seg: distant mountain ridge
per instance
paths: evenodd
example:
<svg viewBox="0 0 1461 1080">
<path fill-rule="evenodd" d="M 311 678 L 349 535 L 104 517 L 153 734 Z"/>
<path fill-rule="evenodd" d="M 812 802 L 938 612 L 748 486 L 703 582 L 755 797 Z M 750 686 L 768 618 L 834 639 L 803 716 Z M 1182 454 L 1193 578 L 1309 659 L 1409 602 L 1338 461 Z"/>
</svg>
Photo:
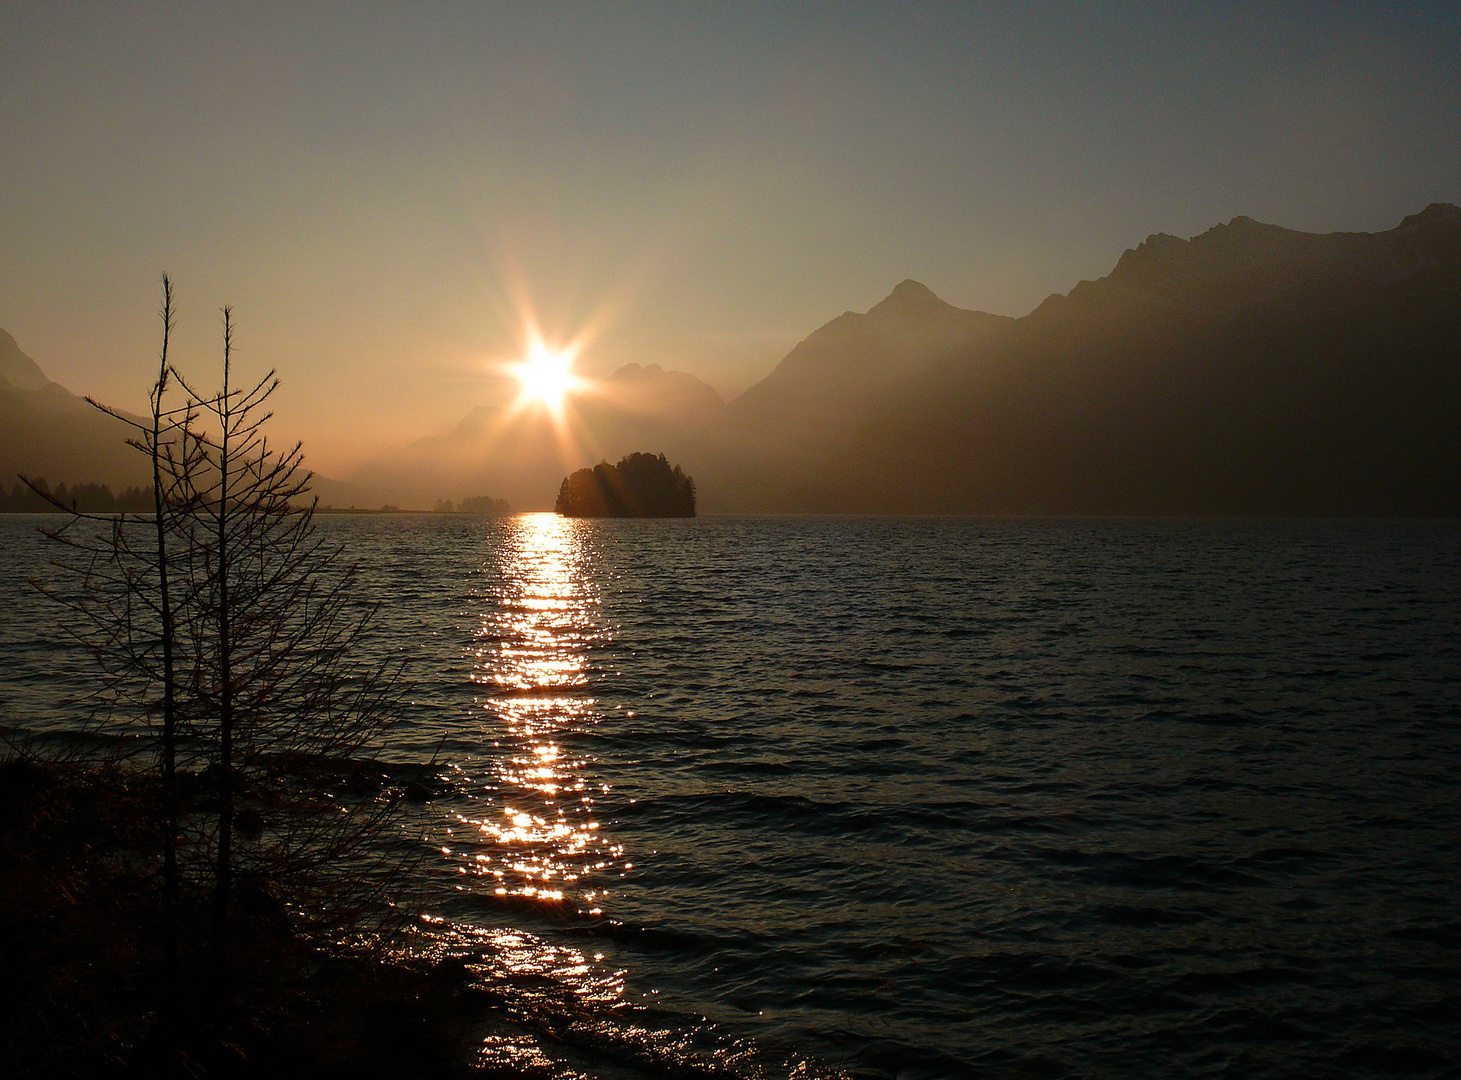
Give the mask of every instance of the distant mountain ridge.
<svg viewBox="0 0 1461 1080">
<path fill-rule="evenodd" d="M 941 358 L 967 350 L 983 336 L 1015 320 L 1008 317 L 962 309 L 946 303 L 925 286 L 910 279 L 899 283 L 887 297 L 864 313 L 847 312 L 820 327 L 792 349 L 767 377 L 748 389 L 728 407 L 732 421 L 755 428 L 764 437 L 779 424 L 816 421 L 857 404 L 859 399 L 911 376 Z"/>
<path fill-rule="evenodd" d="M 135 433 L 122 421 L 101 411 L 84 399 L 49 379 L 36 361 L 24 353 L 9 333 L 0 328 L 0 484 L 9 491 L 19 475 L 46 479 L 51 485 L 106 484 L 116 493 L 130 486 L 151 486 L 150 469 L 144 456 L 125 441 Z M 357 488 L 315 475 L 310 488 L 323 501 L 343 505 L 356 502 L 367 505 Z M 141 423 L 143 418 L 125 412 L 121 415 Z"/>
<path fill-rule="evenodd" d="M 1186 241 L 1157 235 L 1123 254 L 1110 274 L 1053 298 L 958 356 L 945 357 L 907 388 L 834 426 L 816 454 L 804 459 L 795 506 L 843 511 L 1075 514 L 1461 514 L 1461 284 L 1461 210 L 1438 203 L 1384 233 L 1307 234 L 1239 218 Z"/>
<path fill-rule="evenodd" d="M 1270 300 L 1305 280 L 1325 275 L 1348 275 L 1379 282 L 1441 266 L 1454 259 L 1454 234 L 1461 225 L 1461 207 L 1438 203 L 1404 219 L 1395 229 L 1379 233 L 1304 233 L 1240 216 L 1187 240 L 1166 234 L 1153 234 L 1137 247 L 1124 252 L 1109 275 L 1095 282 L 1081 281 L 1067 297 L 1053 296 L 1044 303 L 1058 305 L 1065 301 L 1088 301 L 1104 292 L 1123 291 L 1177 304 L 1236 306 Z"/>
<path fill-rule="evenodd" d="M 810 333 L 760 381 L 726 405 L 692 376 L 629 364 L 577 402 L 566 428 L 588 457 L 612 458 L 639 446 L 668 452 L 698 478 L 702 512 L 831 512 L 1076 514 L 1461 514 L 1461 456 L 1451 432 L 1461 427 L 1458 282 L 1461 278 L 1461 209 L 1436 203 L 1384 233 L 1311 234 L 1238 217 L 1189 239 L 1155 233 L 1119 257 L 1108 275 L 1057 294 L 1020 319 L 957 308 L 910 279 L 864 313 L 846 312 Z M 422 440 L 399 464 L 398 484 L 464 453 L 481 477 L 520 478 L 525 490 L 515 504 L 528 507 L 556 467 L 553 430 L 543 422 L 480 407 L 444 440 Z"/>
<path fill-rule="evenodd" d="M 35 361 L 21 351 L 12 335 L 0 328 L 0 378 L 13 389 L 23 391 L 38 391 L 55 385 L 42 371 Z"/>
<path fill-rule="evenodd" d="M 48 378 L 34 360 L 24 353 L 10 334 L 0 329 L 0 481 L 9 489 L 18 474 L 49 479 L 52 484 L 85 482 L 106 484 L 117 490 L 145 482 L 147 470 L 139 453 L 124 444 L 129 432 L 124 422 L 98 411 L 86 401 Z"/>
<path fill-rule="evenodd" d="M 806 336 L 766 376 L 729 404 L 694 375 L 629 363 L 572 400 L 561 426 L 540 409 L 514 410 L 508 394 L 471 410 L 448 434 L 418 440 L 355 474 L 355 487 L 320 483 L 321 497 L 337 503 L 427 505 L 438 499 L 489 492 L 521 509 L 548 508 L 564 473 L 596 458 L 612 460 L 640 448 L 669 455 L 697 478 L 701 512 L 1064 514 L 1461 514 L 1461 208 L 1437 202 L 1385 232 L 1310 234 L 1239 217 L 1188 239 L 1155 233 L 1119 256 L 1108 275 L 1050 297 L 1021 319 L 957 308 L 910 279 L 864 313 L 846 312 Z M 140 457 L 122 445 L 122 427 L 52 381 L 0 331 L 0 469 L 121 485 L 140 482 Z"/>
</svg>

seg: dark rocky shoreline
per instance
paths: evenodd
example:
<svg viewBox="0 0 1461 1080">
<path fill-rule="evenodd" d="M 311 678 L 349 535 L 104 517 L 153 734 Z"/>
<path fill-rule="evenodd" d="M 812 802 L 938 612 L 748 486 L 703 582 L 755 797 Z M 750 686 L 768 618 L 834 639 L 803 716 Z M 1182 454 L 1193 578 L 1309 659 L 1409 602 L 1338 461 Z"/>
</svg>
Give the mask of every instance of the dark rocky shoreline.
<svg viewBox="0 0 1461 1080">
<path fill-rule="evenodd" d="M 475 986 L 460 961 L 407 961 L 376 948 L 336 946 L 296 931 L 276 899 L 257 889 L 240 894 L 225 987 L 220 986 L 206 946 L 207 897 L 183 895 L 179 904 L 177 978 L 169 981 L 153 831 L 148 823 L 150 779 L 123 770 L 12 759 L 0 762 L 0 1015 L 0 1074 L 18 1079 L 113 1076 L 212 1078 L 297 1075 L 408 1078 L 482 1074 L 472 1059 L 480 1028 L 495 1006 L 490 993 Z"/>
</svg>

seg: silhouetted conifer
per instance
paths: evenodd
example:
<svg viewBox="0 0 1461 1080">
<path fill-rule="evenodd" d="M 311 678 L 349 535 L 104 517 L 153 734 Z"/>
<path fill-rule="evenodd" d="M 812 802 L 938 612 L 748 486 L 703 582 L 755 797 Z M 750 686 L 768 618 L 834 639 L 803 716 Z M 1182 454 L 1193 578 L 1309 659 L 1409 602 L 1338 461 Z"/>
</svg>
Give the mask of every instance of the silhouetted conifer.
<svg viewBox="0 0 1461 1080">
<path fill-rule="evenodd" d="M 187 690 L 199 723 L 206 725 L 213 741 L 216 796 L 214 936 L 217 948 L 225 943 L 236 876 L 241 871 L 307 905 L 327 904 L 357 885 L 338 863 L 382 827 L 391 800 L 362 805 L 354 811 L 336 801 L 328 781 L 361 766 L 360 757 L 392 719 L 394 666 L 360 668 L 349 659 L 379 605 L 357 603 L 356 568 L 316 534 L 301 444 L 277 450 L 262 430 L 271 416 L 266 403 L 279 384 L 273 370 L 247 389 L 237 389 L 231 377 L 232 319 L 225 307 L 223 387 L 206 396 L 179 379 L 209 428 L 190 431 L 200 462 L 182 478 L 184 513 L 172 524 L 183 545 L 189 602 L 179 634 L 187 651 Z"/>
<path fill-rule="evenodd" d="M 159 751 L 165 807 L 164 895 L 170 908 L 180 874 L 197 886 L 213 885 L 213 949 L 222 975 L 236 882 L 244 874 L 279 905 L 325 928 L 371 905 L 365 889 L 373 865 L 342 861 L 361 854 L 392 818 L 398 795 L 379 783 L 367 759 L 393 714 L 395 664 L 361 667 L 349 658 L 377 608 L 355 596 L 356 570 L 316 534 L 300 443 L 279 452 L 264 435 L 268 399 L 278 384 L 273 371 L 244 391 L 232 381 L 232 312 L 224 310 L 223 387 L 211 395 L 195 391 L 167 361 L 166 343 L 171 324 L 171 291 L 165 279 L 164 346 L 149 425 L 122 417 L 137 433 L 129 443 L 148 454 L 154 469 L 151 515 L 102 517 L 73 510 L 65 501 L 78 489 L 49 489 L 38 479 L 27 489 L 71 516 L 46 534 L 67 546 L 74 585 L 52 593 L 79 616 L 69 630 L 98 656 L 107 678 L 98 720 L 109 727 L 130 726 L 159 738 L 127 741 Z M 182 390 L 178 405 L 164 406 L 164 394 L 174 381 Z"/>
</svg>

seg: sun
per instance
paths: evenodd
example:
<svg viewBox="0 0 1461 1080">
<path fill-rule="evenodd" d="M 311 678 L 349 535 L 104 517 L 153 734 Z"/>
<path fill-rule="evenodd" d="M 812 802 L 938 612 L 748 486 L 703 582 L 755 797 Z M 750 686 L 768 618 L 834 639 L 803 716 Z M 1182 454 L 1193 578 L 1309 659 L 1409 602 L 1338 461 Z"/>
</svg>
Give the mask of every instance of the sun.
<svg viewBox="0 0 1461 1080">
<path fill-rule="evenodd" d="M 575 354 L 573 349 L 555 350 L 535 337 L 529 344 L 526 357 L 514 369 L 521 386 L 520 400 L 524 405 L 539 403 L 555 414 L 561 410 L 565 397 L 574 390 L 577 381 L 570 370 Z"/>
</svg>

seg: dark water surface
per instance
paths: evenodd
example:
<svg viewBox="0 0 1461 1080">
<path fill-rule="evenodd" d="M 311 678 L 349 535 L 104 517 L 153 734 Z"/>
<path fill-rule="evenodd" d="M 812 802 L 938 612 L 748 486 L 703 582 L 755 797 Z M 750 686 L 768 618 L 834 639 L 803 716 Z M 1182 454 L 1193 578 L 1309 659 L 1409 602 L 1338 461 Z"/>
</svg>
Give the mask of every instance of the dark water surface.
<svg viewBox="0 0 1461 1080">
<path fill-rule="evenodd" d="M 838 1069 L 873 1077 L 1225 1075 L 1266 1076 L 1443 1076 L 1461 1071 L 1461 532 L 1457 523 L 1004 521 L 897 519 L 724 519 L 576 522 L 545 515 L 498 519 L 418 516 L 329 518 L 320 525 L 362 563 L 369 595 L 385 602 L 370 649 L 410 656 L 408 705 L 388 751 L 402 764 L 439 758 L 437 797 L 412 810 L 434 849 L 418 883 L 433 917 L 426 933 L 482 971 L 573 996 L 587 1017 L 576 1043 L 506 1029 L 484 1036 L 485 1060 L 535 1066 L 541 1073 L 814 1075 Z M 19 583 L 44 561 L 31 518 L 2 519 L 4 722 L 23 729 L 74 723 L 74 653 L 48 629 L 55 617 Z"/>
</svg>

